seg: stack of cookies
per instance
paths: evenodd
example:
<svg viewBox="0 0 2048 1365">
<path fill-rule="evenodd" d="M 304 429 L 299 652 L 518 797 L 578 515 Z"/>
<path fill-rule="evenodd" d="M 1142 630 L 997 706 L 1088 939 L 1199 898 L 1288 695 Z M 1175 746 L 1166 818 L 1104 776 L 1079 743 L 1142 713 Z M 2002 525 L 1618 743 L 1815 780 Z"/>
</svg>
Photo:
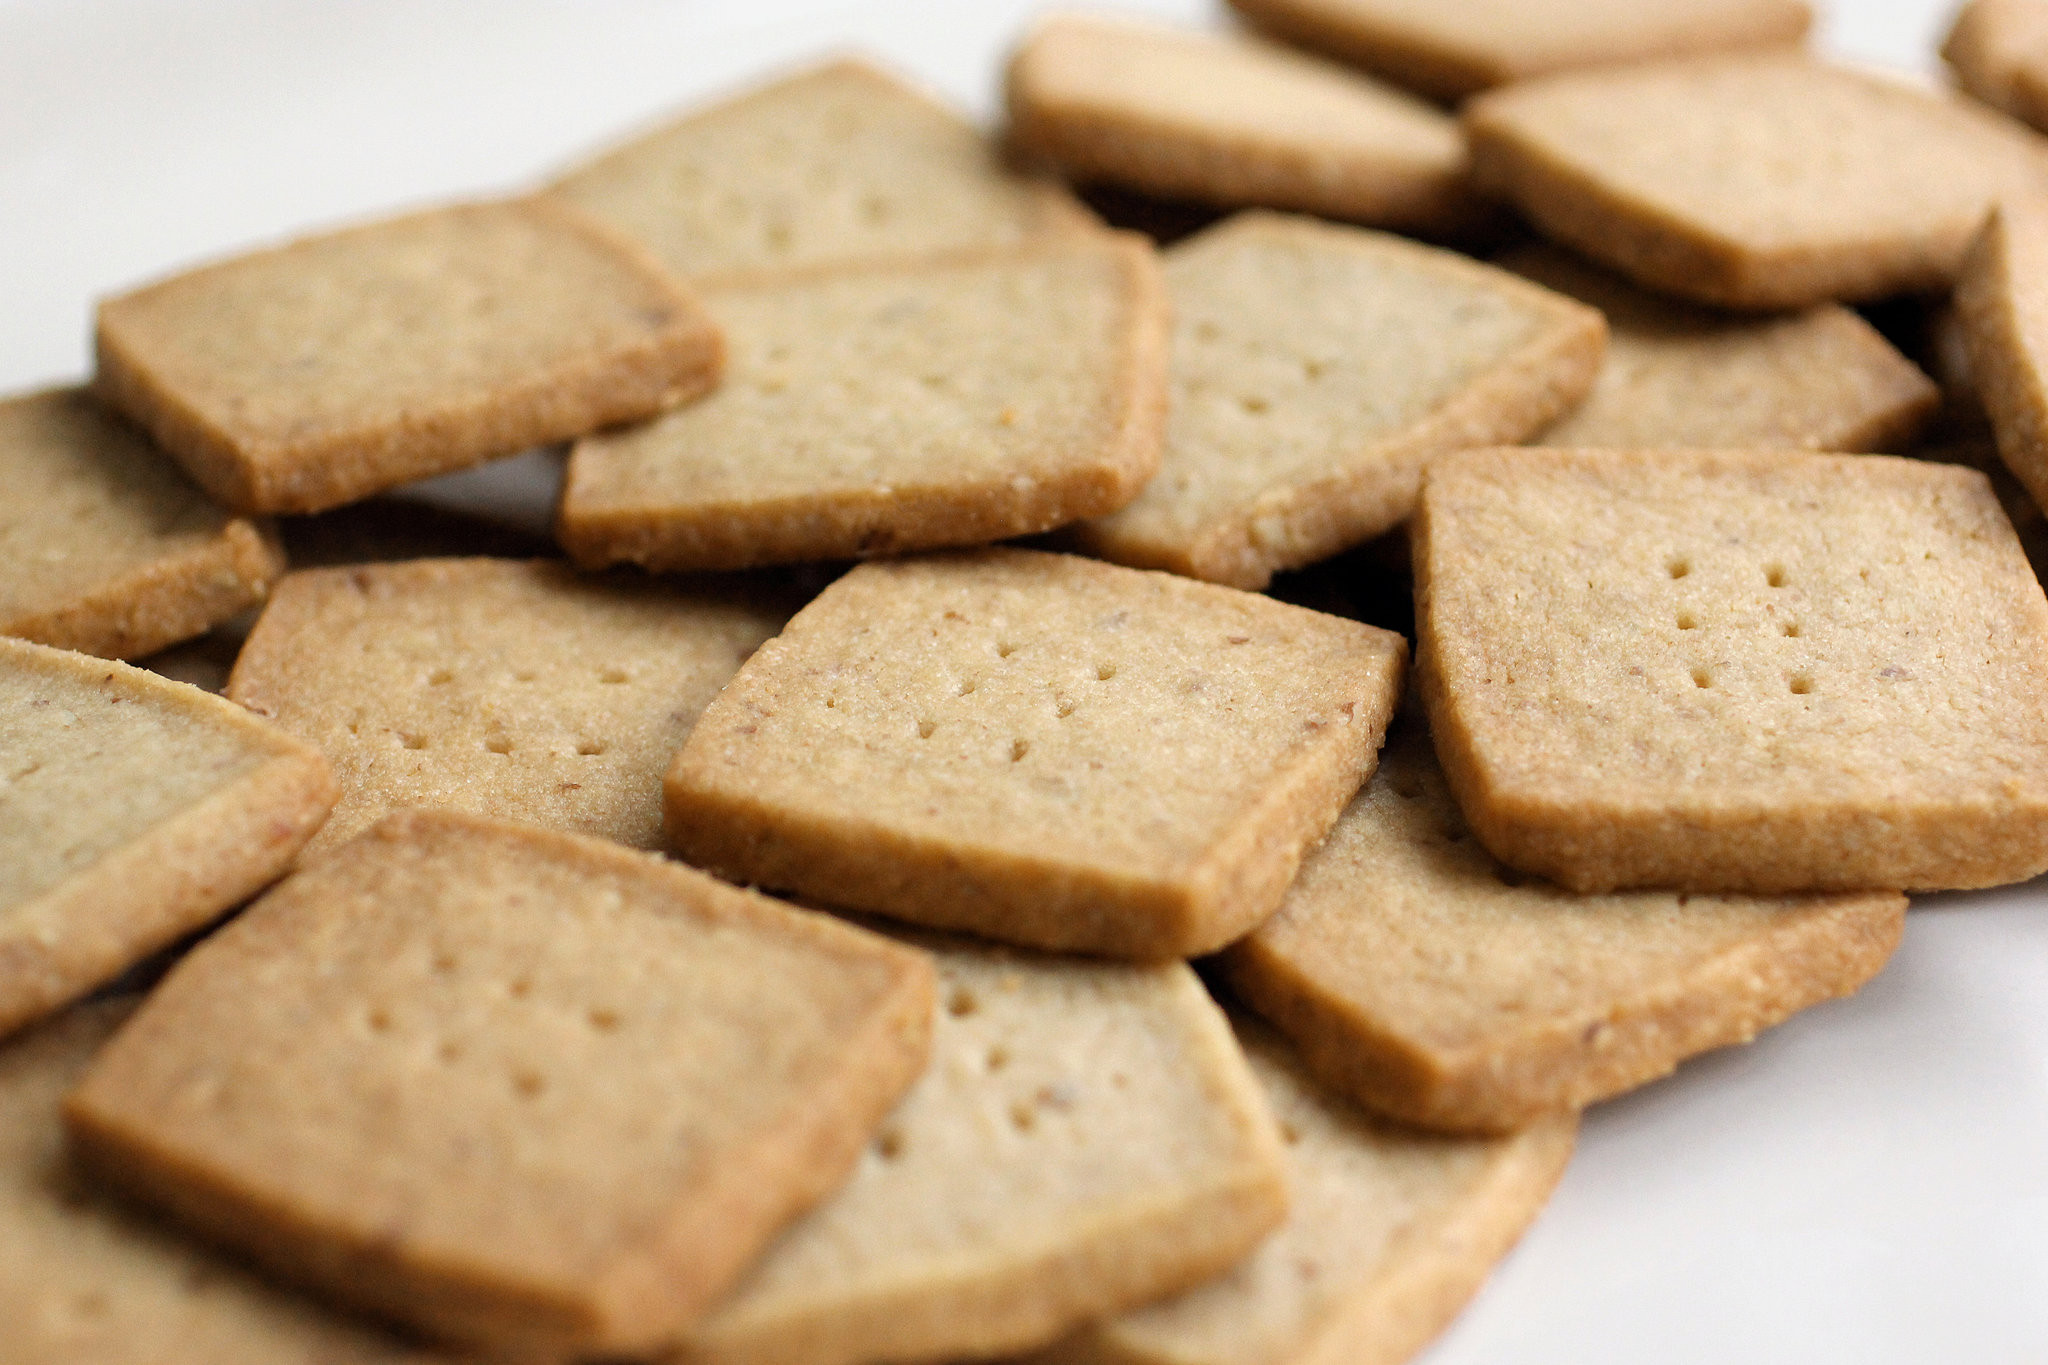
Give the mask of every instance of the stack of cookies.
<svg viewBox="0 0 2048 1365">
<path fill-rule="evenodd" d="M 2022 542 L 2048 496 L 2048 142 L 1994 109 L 1827 66 L 1796 51 L 1811 16 L 1797 0 L 1573 6 L 1368 0 L 1241 0 L 1243 33 L 1050 14 L 1017 42 L 1001 140 L 855 58 L 779 76 L 507 197 L 375 221 L 197 268 L 104 301 L 91 383 L 0 401 L 0 786 L 0 1318 L 29 1361 L 612 1359 L 811 1365 L 979 1359 L 1263 1365 L 1406 1360 L 1445 1326 L 1539 1211 L 1570 1157 L 1579 1112 L 1871 980 L 1899 945 L 1909 893 L 2012 884 L 2048 871 L 2048 605 Z M 544 446 L 563 452 L 551 544 L 394 497 L 408 484 Z M 1948 48 L 1970 90 L 2031 119 L 2030 9 L 1983 0 Z M 1940 299 L 1890 307 L 1891 340 L 1852 306 L 1912 293 Z"/>
</svg>

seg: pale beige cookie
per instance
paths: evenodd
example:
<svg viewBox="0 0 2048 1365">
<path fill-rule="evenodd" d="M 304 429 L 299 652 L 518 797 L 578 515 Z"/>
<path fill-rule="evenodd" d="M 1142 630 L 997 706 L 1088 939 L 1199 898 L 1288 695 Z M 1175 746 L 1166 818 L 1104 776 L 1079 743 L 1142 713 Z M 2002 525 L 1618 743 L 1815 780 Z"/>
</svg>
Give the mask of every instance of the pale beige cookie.
<svg viewBox="0 0 2048 1365">
<path fill-rule="evenodd" d="M 1989 478 L 1994 492 L 2010 520 L 2037 578 L 2048 578 L 2048 517 L 2002 461 L 1995 443 L 1987 438 L 1921 448 L 1913 453 L 1917 458 L 1962 465 L 1981 471 Z"/>
<path fill-rule="evenodd" d="M 1505 863 L 1587 892 L 1632 886 L 1757 892 L 1978 887 L 2022 880 L 2048 869 L 2048 604 L 1986 479 L 1972 469 L 1887 457 L 1761 452 L 1523 451 L 1468 451 L 1433 465 L 1413 526 L 1418 618 L 1418 679 L 1448 781 L 1476 835 Z"/>
<path fill-rule="evenodd" d="M 981 1357 L 1039 1346 L 1079 1323 L 1126 1310 L 1218 1274 L 1254 1248 L 1285 1216 L 1288 1199 L 1280 1136 L 1227 1022 L 1186 965 L 1135 966 L 1046 956 L 922 935 L 912 941 L 935 952 L 941 988 L 931 1068 L 891 1114 L 845 1186 L 789 1229 L 741 1286 L 703 1324 L 680 1359 L 688 1365 L 836 1365 Z"/>
<path fill-rule="evenodd" d="M 1322 835 L 1369 772 L 1401 684 L 1406 642 L 1389 632 L 1191 580 L 1032 551 L 997 550 L 861 566 L 834 584 L 756 654 L 705 712 L 666 779 L 667 833 L 687 858 L 732 877 L 854 908 L 1036 946 L 1157 959 L 1208 952 L 1244 933 L 1276 907 L 1307 846 Z"/>
<path fill-rule="evenodd" d="M 1435 98 L 1454 100 L 1487 88 L 1558 71 L 1725 50 L 1795 44 L 1804 38 L 1813 16 L 1802 0 L 1456 0 L 1229 0 L 1236 11 L 1274 34 L 1351 62 Z"/>
<path fill-rule="evenodd" d="M 794 605 L 771 590 L 580 577 L 558 562 L 457 559 L 304 571 L 284 578 L 236 663 L 227 695 L 326 753 L 341 785 L 341 803 L 308 853 L 331 850 L 396 807 L 445 806 L 653 849 L 661 846 L 661 778 L 703 708 L 756 647 L 779 630 Z"/>
<path fill-rule="evenodd" d="M 76 389 L 56 389 L 0 401 L 0 479 L 8 491 L 0 507 L 0 633 L 106 657 L 134 659 L 197 635 L 260 601 L 285 565 L 275 534 L 267 524 L 236 517 L 213 503 L 136 430 Z"/>
<path fill-rule="evenodd" d="M 1077 529 L 1085 548 L 1110 559 L 1253 589 L 1264 587 L 1275 571 L 1301 567 L 1386 531 L 1410 514 L 1426 461 L 1451 449 L 1523 440 L 1568 411 L 1593 385 L 1606 332 L 1598 312 L 1491 266 L 1383 234 L 1264 213 L 1246 213 L 1172 248 L 1165 259 L 1175 316 L 1171 403 L 1162 471 L 1127 509 Z"/>
<path fill-rule="evenodd" d="M 2039 0 L 1972 0 L 1958 11 L 1940 53 L 1960 86 L 1974 96 L 2035 127 L 2048 129 L 2048 5 Z"/>
<path fill-rule="evenodd" d="M 1598 380 L 1586 401 L 1542 434 L 1541 444 L 1562 447 L 1702 447 L 1850 451 L 1899 450 L 1912 440 L 1941 401 L 1935 383 L 1853 310 L 1824 303 L 1793 314 L 1752 317 L 1699 308 L 1643 291 L 1555 247 L 1535 246 L 1511 252 L 1496 264 L 1602 310 L 1609 324 L 1609 346 Z"/>
<path fill-rule="evenodd" d="M 147 428 L 214 497 L 242 511 L 312 513 L 395 485 L 654 414 L 710 387 L 721 363 L 719 335 L 692 296 L 642 252 L 567 207 L 536 200 L 455 206 L 329 233 L 191 271 L 100 304 L 97 333 L 99 394 Z"/>
<path fill-rule="evenodd" d="M 781 1226 L 844 1179 L 879 1120 L 925 1066 L 934 996 L 929 959 L 864 931 L 726 886 L 689 869 L 606 843 L 443 812 L 398 813 L 281 886 L 186 957 L 99 1055 L 64 1109 L 74 1147 L 95 1172 L 290 1277 L 441 1336 L 532 1354 L 643 1354 L 675 1341 L 742 1273 Z"/>
<path fill-rule="evenodd" d="M 1490 92 L 1465 109 L 1477 184 L 1512 201 L 1550 236 L 1656 290 L 1728 307 L 1798 308 L 1830 299 L 1860 300 L 1951 286 L 1984 215 L 2000 196 L 2048 188 L 2048 151 L 2033 134 L 1980 107 L 1890 80 L 1787 56 L 1753 56 L 1652 64 L 1541 79 Z"/>
<path fill-rule="evenodd" d="M 1992 424 L 2001 458 L 2039 505 L 2048 506 L 2048 199 L 2008 200 L 1994 212 L 1972 250 L 1955 294 L 1955 305 L 1968 356 L 1971 383 Z"/>
<path fill-rule="evenodd" d="M 1852 993 L 1884 966 L 1902 935 L 1906 898 L 1891 892 L 1775 899 L 1652 892 L 1583 897 L 1502 869 L 1471 837 L 1438 768 L 1426 730 L 1415 724 L 1390 740 L 1374 778 L 1306 863 L 1279 912 L 1225 954 L 1224 969 L 1240 997 L 1286 1033 L 1325 1083 L 1377 1112 L 1433 1129 L 1505 1132 L 1644 1084 L 1696 1053 L 1739 1042 L 1821 1000 Z"/>
<path fill-rule="evenodd" d="M 0 637 L 0 1034 L 41 1016 L 113 978 L 128 966 L 228 910 L 283 873 L 335 803 L 334 779 L 317 751 L 219 698 L 135 667 Z"/>
<path fill-rule="evenodd" d="M 1038 21 L 1007 68 L 1007 99 L 1013 142 L 1076 178 L 1229 207 L 1262 204 L 1384 226 L 1447 232 L 1475 219 L 1478 209 L 1465 184 L 1466 156 L 1462 132 L 1445 112 L 1341 67 L 1257 39 L 1083 15 L 1058 15 Z"/>
<path fill-rule="evenodd" d="M 1375 1120 L 1321 1089 L 1282 1040 L 1251 1020 L 1238 1020 L 1240 1037 L 1287 1137 L 1294 1197 L 1288 1222 L 1230 1273 L 1184 1294 L 1103 1322 L 1032 1358 L 1033 1365 L 1401 1365 L 1444 1329 L 1538 1215 L 1569 1161 L 1578 1126 L 1573 1118 L 1551 1118 L 1514 1136 L 1479 1140 L 1418 1133 Z"/>
<path fill-rule="evenodd" d="M 82 1006 L 0 1047 L 0 1318 L 9 1365 L 427 1365 L 439 1357 L 267 1285 L 227 1259 L 211 1253 L 89 1184 L 66 1161 L 58 1106 L 100 1045 L 126 1017 L 134 1002 L 124 998 Z"/>
<path fill-rule="evenodd" d="M 648 245 L 676 273 L 691 278 L 1016 244 L 1038 234 L 1087 228 L 1093 217 L 1057 185 L 1016 173 L 981 132 L 925 92 L 864 61 L 843 58 L 783 77 L 675 121 L 568 172 L 548 190 Z"/>
<path fill-rule="evenodd" d="M 559 511 L 558 538 L 578 561 L 590 566 L 623 561 L 663 570 L 743 567 L 991 541 L 1034 533 L 1126 505 L 1158 467 L 1166 402 L 1168 308 L 1154 250 L 1137 236 L 1091 232 L 1014 250 L 789 275 L 708 295 L 731 340 L 728 381 L 711 397 L 642 426 L 586 438 L 573 449 Z"/>
</svg>

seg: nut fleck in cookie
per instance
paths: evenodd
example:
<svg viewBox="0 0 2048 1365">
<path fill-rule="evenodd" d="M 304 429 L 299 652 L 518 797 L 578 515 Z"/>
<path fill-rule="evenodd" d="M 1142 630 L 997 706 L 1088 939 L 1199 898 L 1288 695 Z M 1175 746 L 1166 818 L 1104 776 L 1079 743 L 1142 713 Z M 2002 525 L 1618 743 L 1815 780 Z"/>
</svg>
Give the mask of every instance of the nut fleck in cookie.
<svg viewBox="0 0 2048 1365">
<path fill-rule="evenodd" d="M 1038 1346 L 1080 1323 L 1125 1310 L 1219 1274 L 1255 1247 L 1286 1215 L 1287 1193 L 1280 1136 L 1227 1022 L 1185 964 L 1143 966 L 1049 957 L 921 935 L 912 941 L 935 952 L 941 986 L 930 1070 L 893 1111 L 846 1185 L 791 1227 L 739 1288 L 702 1325 L 681 1357 L 689 1365 L 830 1365 L 981 1357 Z"/>
<path fill-rule="evenodd" d="M 1985 213 L 2000 196 L 2048 188 L 2048 152 L 2031 133 L 1980 107 L 1894 82 L 1792 57 L 1729 57 L 1591 71 L 1518 84 L 1479 97 L 1465 111 L 1477 184 L 1510 200 L 1548 234 L 1654 289 L 1714 304 L 1745 308 L 1790 308 L 1832 299 L 1859 300 L 1950 286 Z"/>
<path fill-rule="evenodd" d="M 1972 250 L 1955 296 L 1973 388 L 1991 418 L 2000 456 L 2038 505 L 2048 506 L 2048 299 L 2042 295 L 2042 281 L 2048 278 L 2048 200 L 2009 200 L 1994 212 Z"/>
<path fill-rule="evenodd" d="M 1354 63 L 1430 96 L 1452 101 L 1493 86 L 1573 68 L 1619 64 L 1721 50 L 1793 44 L 1805 37 L 1812 15 L 1802 0 L 1461 0 L 1453 5 L 1436 0 L 1229 0 L 1236 11 L 1275 34 Z"/>
<path fill-rule="evenodd" d="M 1602 310 L 1610 329 L 1606 360 L 1585 402 L 1543 433 L 1541 444 L 1562 447 L 1687 447 L 1850 451 L 1899 450 L 1912 440 L 1941 400 L 1937 386 L 1852 309 L 1824 303 L 1795 314 L 1752 317 L 1695 307 L 1645 292 L 1554 247 L 1519 248 L 1497 264 Z"/>
<path fill-rule="evenodd" d="M 1276 907 L 1306 848 L 1325 831 L 1369 772 L 1400 687 L 1406 643 L 1391 633 L 1216 586 L 1041 552 L 1000 550 L 861 566 L 834 584 L 756 654 L 705 712 L 666 780 L 667 833 L 685 856 L 722 874 L 857 909 L 1036 946 L 1156 959 L 1207 952 L 1243 934 Z"/>
<path fill-rule="evenodd" d="M 655 849 L 661 845 L 661 778 L 701 711 L 751 652 L 780 628 L 792 607 L 772 592 L 578 577 L 560 563 L 464 559 L 301 571 L 284 578 L 235 665 L 227 695 L 325 752 L 341 784 L 341 802 L 309 853 L 335 848 L 393 808 L 414 806 L 451 807 Z"/>
<path fill-rule="evenodd" d="M 1377 1112 L 1430 1128 L 1510 1132 L 1557 1110 L 1575 1109 L 1664 1075 L 1689 1055 L 1747 1039 L 1814 1002 L 1851 993 L 1882 968 L 1902 935 L 1906 898 L 1893 892 L 1778 899 L 1653 892 L 1583 897 L 1506 872 L 1471 838 L 1437 766 L 1426 731 L 1414 725 L 1390 740 L 1374 778 L 1306 863 L 1279 912 L 1226 953 L 1225 970 L 1239 995 L 1293 1039 L 1307 1063 L 1327 1084 Z"/>
<path fill-rule="evenodd" d="M 228 910 L 284 872 L 335 803 L 334 779 L 317 751 L 217 697 L 127 665 L 0 637 L 0 1034 L 39 1017 L 113 978 L 128 966 Z"/>
<path fill-rule="evenodd" d="M 1016 173 L 976 128 L 920 90 L 861 60 L 839 60 L 787 76 L 657 129 L 564 175 L 549 190 L 649 246 L 674 272 L 692 278 L 1019 243 L 1034 235 L 1088 226 L 1093 218 L 1060 187 Z"/>
<path fill-rule="evenodd" d="M 1030 1360 L 1038 1365 L 1401 1365 L 1443 1329 L 1540 1212 L 1570 1158 L 1578 1126 L 1573 1118 L 1552 1118 L 1513 1136 L 1488 1139 L 1423 1134 L 1377 1121 L 1318 1087 L 1283 1041 L 1251 1020 L 1238 1020 L 1240 1035 L 1288 1140 L 1293 1196 L 1289 1221 L 1238 1266 L 1207 1285 L 1095 1325 Z"/>
<path fill-rule="evenodd" d="M 783 276 L 709 294 L 731 343 L 731 370 L 718 393 L 646 425 L 584 439 L 573 449 L 559 513 L 558 538 L 585 565 L 627 561 L 658 569 L 733 568 L 996 540 L 1033 533 L 1124 506 L 1158 467 L 1166 399 L 1168 308 L 1154 251 L 1137 236 L 1090 233 L 1022 249 Z"/>
<path fill-rule="evenodd" d="M 234 516 L 210 501 L 137 431 L 75 389 L 57 389 L 0 401 L 0 476 L 9 492 L 0 509 L 0 633 L 107 657 L 135 659 L 191 637 L 261 601 L 271 582 L 284 571 L 284 558 L 269 526 Z"/>
<path fill-rule="evenodd" d="M 1166 451 L 1160 474 L 1124 510 L 1077 529 L 1082 545 L 1107 558 L 1256 590 L 1277 571 L 1310 564 L 1389 529 L 1410 514 L 1426 461 L 1449 450 L 1525 439 L 1570 409 L 1594 384 L 1606 330 L 1597 311 L 1490 266 L 1388 235 L 1264 213 L 1246 213 L 1175 247 L 1165 256 L 1175 320 Z"/>
<path fill-rule="evenodd" d="M 0 1321 L 6 1324 L 7 1359 L 17 1365 L 427 1365 L 440 1357 L 409 1348 L 390 1335 L 281 1292 L 88 1184 L 66 1161 L 58 1106 L 99 1047 L 127 1016 L 134 1001 L 121 998 L 82 1006 L 0 1047 Z"/>
<path fill-rule="evenodd" d="M 642 252 L 565 207 L 539 200 L 456 206 L 335 232 L 191 271 L 101 304 L 97 332 L 99 393 L 150 431 L 209 492 L 238 511 L 311 512 L 359 499 L 382 489 L 620 422 L 648 417 L 711 386 L 721 358 L 718 334 L 690 295 Z"/>
<path fill-rule="evenodd" d="M 925 1064 L 934 986 L 926 957 L 850 926 L 778 905 L 662 860 L 597 841 L 438 812 L 401 812 L 278 888 L 186 957 L 99 1055 L 64 1109 L 74 1147 L 99 1174 L 294 1279 L 447 1337 L 534 1354 L 640 1354 L 671 1343 L 742 1273 L 781 1225 L 843 1180 L 875 1126 Z"/>
<path fill-rule="evenodd" d="M 1225 206 L 1262 205 L 1313 212 L 1377 225 L 1448 231 L 1476 219 L 1476 203 L 1465 187 L 1466 156 L 1463 136 L 1452 118 L 1428 104 L 1328 62 L 1256 40 L 1078 15 L 1060 15 L 1039 22 L 1011 60 L 1006 87 L 1012 138 L 1019 147 L 1080 179 Z"/>
<path fill-rule="evenodd" d="M 1958 11 L 1940 53 L 1960 86 L 1974 96 L 2035 127 L 2048 127 L 2048 5 L 2038 0 L 1972 0 Z"/>
<path fill-rule="evenodd" d="M 1475 833 L 1501 861 L 1585 892 L 1642 886 L 1758 892 L 1979 887 L 2026 879 L 2048 868 L 2048 604 L 1984 475 L 1956 466 L 1886 457 L 1782 453 L 1490 450 L 1453 455 L 1432 468 L 1414 523 L 1419 682 L 1448 781 Z"/>
</svg>

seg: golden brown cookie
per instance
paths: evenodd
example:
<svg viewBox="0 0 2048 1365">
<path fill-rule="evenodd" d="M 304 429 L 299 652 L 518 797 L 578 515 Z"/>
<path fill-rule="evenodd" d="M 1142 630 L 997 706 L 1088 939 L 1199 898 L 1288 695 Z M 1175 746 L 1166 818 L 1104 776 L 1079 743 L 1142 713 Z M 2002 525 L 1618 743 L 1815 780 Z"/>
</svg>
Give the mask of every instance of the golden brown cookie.
<svg viewBox="0 0 2048 1365">
<path fill-rule="evenodd" d="M 1959 85 L 1967 92 L 2037 128 L 2048 127 L 2048 5 L 2036 0 L 1971 0 L 1958 11 L 1940 53 Z"/>
<path fill-rule="evenodd" d="M 1971 386 L 1990 417 L 2001 459 L 2039 505 L 2048 505 L 2048 299 L 2043 299 L 2041 282 L 2048 277 L 2048 200 L 2009 200 L 1995 210 L 1971 252 L 1955 295 L 1955 307 L 1968 357 Z"/>
<path fill-rule="evenodd" d="M 932 969 L 924 956 L 826 917 L 793 910 L 658 859 L 604 843 L 445 812 L 401 812 L 287 882 L 186 957 L 99 1055 L 64 1105 L 73 1146 L 96 1173 L 298 1281 L 448 1338 L 532 1354 L 643 1354 L 672 1343 L 731 1285 L 783 1224 L 842 1180 L 879 1120 L 925 1065 L 933 1001 Z"/>
<path fill-rule="evenodd" d="M 1035 946 L 1153 959 L 1208 952 L 1245 932 L 1276 907 L 1307 846 L 1320 836 L 1368 773 L 1399 690 L 1406 650 L 1400 636 L 1226 588 L 1036 551 L 997 550 L 863 565 L 832 585 L 748 662 L 702 717 L 666 779 L 667 833 L 686 858 L 730 876 L 838 905 Z"/>
</svg>

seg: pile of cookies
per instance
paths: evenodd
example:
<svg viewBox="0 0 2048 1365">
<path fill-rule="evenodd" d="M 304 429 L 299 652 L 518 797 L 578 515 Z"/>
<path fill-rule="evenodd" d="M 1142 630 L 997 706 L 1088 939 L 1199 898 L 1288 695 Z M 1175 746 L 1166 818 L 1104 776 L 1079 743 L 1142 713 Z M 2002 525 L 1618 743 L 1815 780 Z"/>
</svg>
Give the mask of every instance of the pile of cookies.
<svg viewBox="0 0 2048 1365">
<path fill-rule="evenodd" d="M 1668 0 L 1544 13 L 1502 0 L 1239 0 L 1244 30 L 1195 32 L 1052 14 L 1018 41 L 999 141 L 861 59 L 779 75 L 506 199 L 413 212 L 198 268 L 102 303 L 92 383 L 0 403 L 0 914 L 0 1338 L 22 1361 L 660 1360 L 791 1365 L 978 1359 L 1236 1365 L 1407 1359 L 1442 1329 L 1535 1216 L 1569 1160 L 1579 1111 L 1868 982 L 1898 946 L 1909 893 L 2020 882 L 2048 869 L 2048 604 L 2036 576 L 2048 459 L 2048 142 L 2016 121 L 2048 107 L 2048 2 L 1977 0 L 1948 51 L 1972 102 L 1825 65 L 1795 49 L 1811 18 L 1799 0 Z M 542 446 L 566 448 L 552 544 L 392 497 L 401 486 Z"/>
</svg>

